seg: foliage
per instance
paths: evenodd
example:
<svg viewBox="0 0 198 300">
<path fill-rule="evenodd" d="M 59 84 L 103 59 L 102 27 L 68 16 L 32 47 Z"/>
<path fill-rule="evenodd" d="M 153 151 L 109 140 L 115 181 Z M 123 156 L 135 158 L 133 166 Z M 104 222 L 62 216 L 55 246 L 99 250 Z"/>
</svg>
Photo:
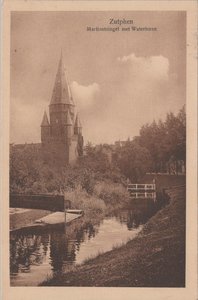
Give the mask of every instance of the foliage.
<svg viewBox="0 0 198 300">
<path fill-rule="evenodd" d="M 119 196 L 121 200 L 126 199 L 126 193 L 125 189 L 120 183 L 125 180 L 118 170 L 113 166 L 111 166 L 105 154 L 93 148 L 86 156 L 80 158 L 78 162 L 73 166 L 67 166 L 63 167 L 50 164 L 50 162 L 46 163 L 42 156 L 42 151 L 38 148 L 35 152 L 35 147 L 30 145 L 24 146 L 19 147 L 17 146 L 10 146 L 10 192 L 15 193 L 35 194 L 44 193 L 50 193 L 55 194 L 64 191 L 66 196 L 71 200 L 74 207 L 84 209 L 87 213 L 92 212 L 100 214 L 105 212 L 106 208 L 111 206 L 111 201 L 116 205 L 114 206 L 120 205 Z M 99 185 L 102 190 L 99 194 Z"/>
<path fill-rule="evenodd" d="M 103 200 L 104 200 L 105 204 L 109 206 L 116 207 L 122 207 L 129 202 L 129 194 L 124 186 L 121 184 L 114 183 L 106 181 L 99 182 L 97 182 L 94 189 L 94 195 Z"/>
<path fill-rule="evenodd" d="M 104 200 L 106 204 L 126 198 L 122 190 L 121 185 L 126 184 L 126 178 L 136 181 L 143 177 L 146 172 L 166 172 L 171 169 L 171 165 L 175 166 L 177 173 L 181 160 L 185 165 L 186 157 L 186 118 L 185 107 L 183 107 L 176 116 L 171 112 L 167 114 L 165 121 L 152 122 L 151 124 L 145 124 L 140 130 L 140 134 L 131 141 L 127 140 L 122 146 L 114 148 L 107 144 L 95 146 L 88 142 L 85 148 L 86 155 L 80 157 L 76 165 L 72 166 L 57 166 L 45 161 L 42 155 L 41 144 L 17 145 L 10 145 L 10 191 L 13 193 L 27 193 L 31 194 L 42 193 L 60 193 L 60 191 L 76 190 L 80 187 L 89 195 L 98 197 Z"/>
<path fill-rule="evenodd" d="M 117 150 L 117 154 L 114 159 L 121 171 L 126 177 L 131 179 L 132 181 L 136 181 L 144 175 L 149 168 L 150 166 L 150 155 L 148 150 L 144 147 L 140 146 L 137 142 L 133 141 L 127 141 L 125 145 L 119 149 Z"/>
<path fill-rule="evenodd" d="M 84 211 L 86 215 L 87 216 L 92 216 L 93 218 L 93 214 L 103 214 L 105 213 L 107 208 L 103 200 L 96 197 L 92 195 L 91 197 L 79 184 L 73 191 L 72 189 L 70 190 L 65 191 L 64 196 L 65 194 L 65 199 L 70 199 L 73 208 L 85 210 Z"/>
<path fill-rule="evenodd" d="M 171 112 L 167 114 L 165 121 L 163 123 L 160 119 L 157 124 L 154 120 L 152 124 L 147 124 L 143 126 L 140 131 L 140 135 L 137 139 L 138 143 L 142 146 L 148 149 L 150 153 L 152 166 L 150 171 L 157 172 L 167 172 L 167 165 L 171 162 L 176 162 L 176 173 L 178 170 L 178 162 L 182 160 L 185 165 L 186 157 L 186 118 L 185 107 L 183 107 L 176 116 Z"/>
</svg>

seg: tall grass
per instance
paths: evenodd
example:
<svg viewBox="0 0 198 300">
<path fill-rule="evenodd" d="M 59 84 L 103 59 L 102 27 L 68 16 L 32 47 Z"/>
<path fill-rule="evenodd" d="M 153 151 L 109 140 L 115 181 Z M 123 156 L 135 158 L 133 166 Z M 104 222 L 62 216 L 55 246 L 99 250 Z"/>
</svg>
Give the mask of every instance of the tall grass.
<svg viewBox="0 0 198 300">
<path fill-rule="evenodd" d="M 72 204 L 72 208 L 80 209 L 84 210 L 85 214 L 86 215 L 101 214 L 105 214 L 107 208 L 104 201 L 101 199 L 93 195 L 89 195 L 79 184 L 75 189 L 69 189 L 65 191 L 65 199 L 69 199 L 70 200 Z"/>
<path fill-rule="evenodd" d="M 106 215 L 114 210 L 118 209 L 125 206 L 129 201 L 129 195 L 126 189 L 123 185 L 118 183 L 114 183 L 110 181 L 98 181 L 95 185 L 92 194 L 88 193 L 82 186 L 81 184 L 76 185 L 75 188 L 67 188 L 64 193 L 65 199 L 69 199 L 72 204 L 72 208 L 80 209 L 84 211 L 85 215 L 92 219 L 96 216 L 102 216 Z"/>
<path fill-rule="evenodd" d="M 94 188 L 94 194 L 99 198 L 103 200 L 107 206 L 114 207 L 115 209 L 123 206 L 128 203 L 129 199 L 129 195 L 126 189 L 122 184 L 105 181 L 101 181 L 96 184 Z"/>
</svg>

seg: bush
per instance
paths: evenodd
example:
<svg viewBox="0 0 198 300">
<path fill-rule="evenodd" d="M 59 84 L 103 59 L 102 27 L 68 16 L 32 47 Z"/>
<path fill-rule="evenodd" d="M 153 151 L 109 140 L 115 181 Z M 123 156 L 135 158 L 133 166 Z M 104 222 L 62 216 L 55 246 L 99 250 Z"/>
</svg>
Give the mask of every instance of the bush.
<svg viewBox="0 0 198 300">
<path fill-rule="evenodd" d="M 77 189 L 69 189 L 64 193 L 65 199 L 67 199 L 71 201 L 72 208 L 80 209 L 84 211 L 86 215 L 95 214 L 102 214 L 106 212 L 106 208 L 107 208 L 103 200 L 93 196 L 89 197 L 91 196 L 84 190 L 82 188 L 79 184 L 76 188 Z"/>
<path fill-rule="evenodd" d="M 108 205 L 116 207 L 124 206 L 122 205 L 126 204 L 129 200 L 129 195 L 126 189 L 123 185 L 115 183 L 107 182 L 98 182 L 95 186 L 94 190 L 94 194 L 98 197 L 104 200 L 105 204 Z"/>
</svg>

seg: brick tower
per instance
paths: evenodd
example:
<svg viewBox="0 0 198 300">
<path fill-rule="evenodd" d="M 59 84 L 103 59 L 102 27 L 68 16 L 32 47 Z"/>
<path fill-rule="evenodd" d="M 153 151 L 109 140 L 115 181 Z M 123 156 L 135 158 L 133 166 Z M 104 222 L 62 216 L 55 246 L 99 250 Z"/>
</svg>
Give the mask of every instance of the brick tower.
<svg viewBox="0 0 198 300">
<path fill-rule="evenodd" d="M 54 161 L 55 163 L 66 164 L 74 163 L 78 157 L 83 155 L 83 144 L 82 127 L 80 121 L 79 116 L 76 112 L 75 105 L 72 96 L 70 88 L 69 83 L 66 77 L 62 54 L 61 55 L 56 76 L 52 95 L 51 100 L 49 107 L 49 121 L 45 111 L 41 125 L 41 138 L 42 148 L 47 158 Z"/>
</svg>

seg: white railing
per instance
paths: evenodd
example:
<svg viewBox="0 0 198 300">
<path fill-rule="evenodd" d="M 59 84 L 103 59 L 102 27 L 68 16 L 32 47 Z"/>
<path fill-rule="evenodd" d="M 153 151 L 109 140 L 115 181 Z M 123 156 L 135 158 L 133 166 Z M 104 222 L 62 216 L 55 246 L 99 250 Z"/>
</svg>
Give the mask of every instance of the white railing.
<svg viewBox="0 0 198 300">
<path fill-rule="evenodd" d="M 152 184 L 128 184 L 127 187 L 127 191 L 129 191 L 130 195 L 131 198 L 136 199 L 152 199 L 156 200 L 156 184 L 154 183 Z"/>
<path fill-rule="evenodd" d="M 127 189 L 128 191 L 133 190 L 156 190 L 156 185 L 154 184 L 128 184 Z"/>
<path fill-rule="evenodd" d="M 143 198 L 152 199 L 156 198 L 156 194 L 155 192 L 149 193 L 150 192 L 141 193 L 135 192 L 137 193 L 131 192 L 133 193 L 130 193 L 131 198 L 137 198 L 135 199 L 139 198 Z"/>
</svg>

